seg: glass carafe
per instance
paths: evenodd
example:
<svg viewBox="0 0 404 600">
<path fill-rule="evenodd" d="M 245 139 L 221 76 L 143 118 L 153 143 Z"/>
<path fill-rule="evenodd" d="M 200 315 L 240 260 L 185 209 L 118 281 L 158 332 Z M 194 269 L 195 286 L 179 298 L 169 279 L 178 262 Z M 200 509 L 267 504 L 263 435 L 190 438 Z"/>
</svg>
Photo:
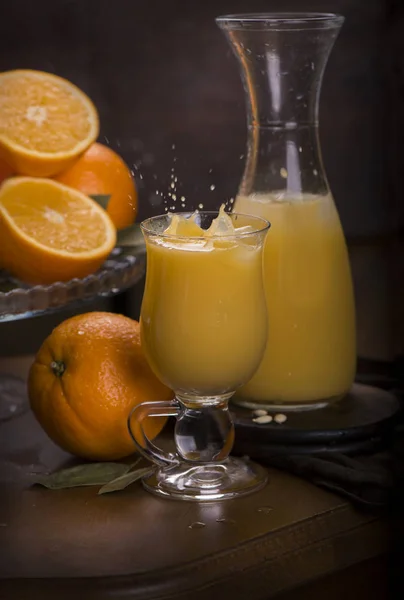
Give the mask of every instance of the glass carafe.
<svg viewBox="0 0 404 600">
<path fill-rule="evenodd" d="M 283 14 L 234 15 L 217 18 L 217 23 L 224 32 L 239 61 L 247 100 L 248 150 L 244 174 L 234 206 L 235 211 L 263 217 L 272 223 L 271 235 L 267 241 L 264 256 L 264 272 L 269 323 L 269 329 L 266 352 L 258 370 L 250 381 L 237 393 L 235 402 L 251 408 L 290 409 L 298 410 L 321 407 L 344 396 L 354 380 L 356 364 L 355 308 L 349 261 L 344 235 L 323 167 L 318 132 L 318 111 L 321 83 L 328 57 L 343 22 L 343 17 L 332 14 L 306 13 L 287 13 Z"/>
</svg>

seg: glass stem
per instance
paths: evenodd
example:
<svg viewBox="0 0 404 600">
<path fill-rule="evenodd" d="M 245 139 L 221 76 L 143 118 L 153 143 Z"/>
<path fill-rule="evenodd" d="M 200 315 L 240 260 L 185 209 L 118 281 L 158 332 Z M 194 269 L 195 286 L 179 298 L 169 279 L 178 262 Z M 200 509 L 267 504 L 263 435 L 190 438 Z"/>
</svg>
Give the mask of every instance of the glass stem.
<svg viewBox="0 0 404 600">
<path fill-rule="evenodd" d="M 189 399 L 177 396 L 181 409 L 175 428 L 175 443 L 178 454 L 185 460 L 191 462 L 203 463 L 224 461 L 228 456 L 233 446 L 234 440 L 234 425 L 228 407 L 228 398 L 217 398 L 216 403 L 213 399 L 204 405 L 200 402 L 191 403 Z"/>
</svg>

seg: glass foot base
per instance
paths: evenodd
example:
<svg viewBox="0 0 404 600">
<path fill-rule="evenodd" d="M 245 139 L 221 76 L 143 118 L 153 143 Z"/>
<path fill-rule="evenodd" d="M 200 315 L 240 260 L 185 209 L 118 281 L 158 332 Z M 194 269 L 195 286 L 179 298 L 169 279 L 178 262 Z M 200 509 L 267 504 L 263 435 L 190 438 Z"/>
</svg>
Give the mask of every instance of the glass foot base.
<svg viewBox="0 0 404 600">
<path fill-rule="evenodd" d="M 204 465 L 190 465 L 190 463 L 182 463 L 178 465 L 158 470 L 153 475 L 145 477 L 142 482 L 145 488 L 153 494 L 174 499 L 190 501 L 218 501 L 242 496 L 257 491 L 265 486 L 267 482 L 267 471 L 261 466 L 250 461 L 231 457 L 222 463 L 212 463 Z"/>
</svg>

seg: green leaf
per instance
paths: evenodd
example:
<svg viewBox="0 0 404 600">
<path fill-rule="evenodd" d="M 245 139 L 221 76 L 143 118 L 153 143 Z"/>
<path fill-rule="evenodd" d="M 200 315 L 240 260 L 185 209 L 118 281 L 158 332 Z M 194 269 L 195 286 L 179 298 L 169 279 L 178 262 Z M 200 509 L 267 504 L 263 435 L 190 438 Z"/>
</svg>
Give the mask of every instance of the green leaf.
<svg viewBox="0 0 404 600">
<path fill-rule="evenodd" d="M 145 245 L 143 235 L 141 231 L 139 222 L 117 232 L 117 246 L 124 247 L 138 248 L 143 247 L 144 249 Z"/>
<path fill-rule="evenodd" d="M 111 196 L 110 194 L 94 194 L 89 196 L 95 201 L 105 210 L 106 210 Z"/>
<path fill-rule="evenodd" d="M 153 473 L 154 468 L 150 467 L 146 467 L 133 471 L 131 471 L 111 481 L 99 489 L 98 493 L 99 495 L 112 492 L 119 491 L 124 489 L 133 483 L 145 476 Z"/>
<path fill-rule="evenodd" d="M 131 463 L 130 466 L 129 470 L 133 470 L 134 467 L 138 465 L 138 463 L 142 461 L 142 457 L 138 457 L 135 461 L 136 462 Z"/>
<path fill-rule="evenodd" d="M 52 490 L 86 486 L 103 485 L 115 479 L 120 477 L 129 471 L 134 465 L 109 462 L 111 463 L 96 463 L 86 464 L 58 471 L 50 474 L 37 477 L 33 483 L 40 485 Z"/>
</svg>

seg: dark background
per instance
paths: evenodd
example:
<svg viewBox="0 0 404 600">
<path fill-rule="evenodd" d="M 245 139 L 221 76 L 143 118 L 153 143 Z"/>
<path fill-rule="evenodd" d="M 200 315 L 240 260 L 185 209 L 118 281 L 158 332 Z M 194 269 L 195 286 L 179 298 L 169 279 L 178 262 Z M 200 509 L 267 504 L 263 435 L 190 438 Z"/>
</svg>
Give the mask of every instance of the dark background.
<svg viewBox="0 0 404 600">
<path fill-rule="evenodd" d="M 390 113 L 388 103 L 391 56 L 400 52 L 400 47 L 392 48 L 396 20 L 386 0 L 297 1 L 221 0 L 198 2 L 183 0 L 35 0 L 13 0 L 0 8 L 0 69 L 31 68 L 54 72 L 71 80 L 88 93 L 99 109 L 101 120 L 101 140 L 118 150 L 134 169 L 141 198 L 140 218 L 159 211 L 155 190 L 168 191 L 170 173 L 173 165 L 179 180 L 178 191 L 186 197 L 191 208 L 201 202 L 217 207 L 224 197 L 235 195 L 242 172 L 246 133 L 243 92 L 237 64 L 223 36 L 214 23 L 214 16 L 228 12 L 283 10 L 315 10 L 340 12 L 347 18 L 329 62 L 323 87 L 321 107 L 321 135 L 327 171 L 347 235 L 387 232 L 392 222 L 389 207 L 392 199 L 383 168 L 386 157 L 386 128 Z M 212 193 L 210 184 L 217 186 Z"/>
<path fill-rule="evenodd" d="M 14 0 L 0 3 L 0 69 L 31 68 L 54 72 L 73 81 L 90 95 L 101 114 L 101 142 L 108 143 L 121 154 L 132 168 L 139 189 L 141 218 L 163 211 L 162 197 L 167 195 L 173 171 L 177 179 L 176 197 L 184 196 L 190 210 L 202 202 L 206 208 L 217 208 L 223 200 L 235 195 L 243 169 L 246 138 L 244 98 L 237 63 L 223 35 L 214 23 L 214 17 L 222 13 L 285 10 L 314 10 L 339 12 L 347 18 L 329 61 L 323 85 L 320 110 L 321 139 L 326 169 L 349 243 L 357 299 L 359 352 L 362 356 L 388 361 L 404 352 L 404 253 L 400 233 L 404 225 L 404 213 L 401 177 L 404 166 L 400 144 L 404 133 L 404 0 L 342 0 L 316 1 L 206 0 L 202 2 L 174 0 Z M 4 325 L 0 335 L 3 340 L 1 353 L 15 352 L 16 334 Z M 129 295 L 120 307 L 137 317 L 138 303 Z M 42 318 L 39 336 L 30 335 L 36 347 L 49 329 Z M 31 323 L 24 328 L 40 327 Z"/>
</svg>

